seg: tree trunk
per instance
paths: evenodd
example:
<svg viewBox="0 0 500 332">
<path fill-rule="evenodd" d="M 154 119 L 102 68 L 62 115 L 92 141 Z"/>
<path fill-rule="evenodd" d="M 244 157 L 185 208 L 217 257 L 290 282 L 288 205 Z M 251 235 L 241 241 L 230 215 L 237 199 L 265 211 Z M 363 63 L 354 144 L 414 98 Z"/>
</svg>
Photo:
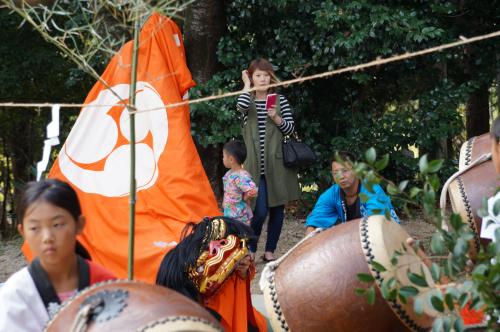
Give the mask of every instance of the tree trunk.
<svg viewBox="0 0 500 332">
<path fill-rule="evenodd" d="M 224 4 L 224 0 L 199 0 L 190 5 L 187 11 L 184 26 L 185 46 L 188 65 L 195 81 L 202 84 L 211 78 L 221 67 L 217 60 L 217 45 L 224 32 L 225 27 Z"/>
<path fill-rule="evenodd" d="M 218 43 L 223 34 L 225 28 L 224 5 L 224 0 L 200 0 L 195 2 L 188 8 L 184 25 L 185 46 L 188 65 L 195 81 L 199 84 L 203 84 L 213 76 L 221 67 L 217 60 L 216 52 Z M 223 189 L 221 180 L 224 173 L 224 167 L 222 163 L 222 145 L 203 147 L 197 144 L 197 148 L 206 173 L 210 181 L 213 190 L 218 199 L 222 199 Z M 197 122 L 203 123 L 203 119 L 197 119 Z"/>
<path fill-rule="evenodd" d="M 223 189 L 222 178 L 225 172 L 224 166 L 222 162 L 222 144 L 215 145 L 211 145 L 206 147 L 196 144 L 197 149 L 199 154 L 202 161 L 203 166 L 208 177 L 212 188 L 216 196 L 217 200 L 221 200 L 223 196 Z"/>
<path fill-rule="evenodd" d="M 466 129 L 467 139 L 476 136 L 489 132 L 489 98 L 488 85 L 483 84 L 476 90 L 470 95 L 466 106 Z"/>
</svg>

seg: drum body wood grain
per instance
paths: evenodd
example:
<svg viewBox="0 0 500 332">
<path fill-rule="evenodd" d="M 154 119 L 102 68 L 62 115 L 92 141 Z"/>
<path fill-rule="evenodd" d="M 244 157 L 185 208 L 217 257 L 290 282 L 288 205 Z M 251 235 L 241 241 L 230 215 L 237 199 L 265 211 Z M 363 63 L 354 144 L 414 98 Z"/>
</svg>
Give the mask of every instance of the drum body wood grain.
<svg viewBox="0 0 500 332">
<path fill-rule="evenodd" d="M 393 250 L 400 250 L 403 243 L 409 236 L 397 223 L 387 221 L 381 216 L 373 216 L 369 218 L 351 221 L 321 232 L 303 242 L 275 264 L 272 272 L 262 276 L 261 285 L 263 289 L 266 306 L 274 331 L 378 331 L 391 332 L 414 331 L 427 331 L 432 324 L 432 318 L 426 315 L 416 316 L 412 309 L 412 301 L 405 305 L 397 301 L 387 302 L 382 296 L 378 288 L 382 279 L 390 276 L 376 271 L 369 265 L 372 259 L 389 268 Z M 429 284 L 433 285 L 432 279 L 422 261 L 410 248 L 412 254 L 401 257 L 399 263 L 405 268 L 397 269 L 394 276 L 404 284 L 409 284 L 406 273 L 407 269 L 418 271 L 423 267 Z M 364 297 L 360 297 L 355 294 L 355 288 L 366 288 L 368 284 L 357 281 L 357 273 L 372 274 L 376 280 L 376 300 L 374 305 L 369 305 Z M 426 307 L 427 314 L 432 312 Z"/>
<path fill-rule="evenodd" d="M 114 281 L 95 285 L 83 291 L 65 304 L 48 324 L 46 328 L 46 332 L 71 331 L 72 325 L 75 331 L 158 331 L 222 331 L 217 320 L 201 306 L 184 296 L 174 291 L 164 287 L 152 285 L 140 282 L 122 281 Z M 75 328 L 78 320 L 82 320 L 83 312 L 87 306 L 92 304 L 95 308 L 94 312 L 80 328 Z"/>
</svg>

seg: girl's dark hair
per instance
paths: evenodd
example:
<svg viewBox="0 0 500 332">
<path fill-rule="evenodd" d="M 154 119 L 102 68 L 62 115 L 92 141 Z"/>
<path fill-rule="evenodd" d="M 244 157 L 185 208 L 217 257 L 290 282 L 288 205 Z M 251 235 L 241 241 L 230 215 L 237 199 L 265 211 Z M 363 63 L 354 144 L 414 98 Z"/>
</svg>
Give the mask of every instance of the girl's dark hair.
<svg viewBox="0 0 500 332">
<path fill-rule="evenodd" d="M 251 81 L 252 79 L 253 73 L 257 70 L 259 70 L 267 72 L 270 76 L 271 77 L 270 84 L 273 84 L 279 82 L 278 78 L 276 76 L 273 66 L 270 61 L 264 58 L 257 58 L 251 62 L 247 70 L 248 70 L 248 74 L 250 78 Z M 268 92 L 271 93 L 275 93 L 277 89 L 273 88 L 270 88 Z M 253 83 L 252 81 L 252 85 L 253 87 Z"/>
<path fill-rule="evenodd" d="M 88 261 L 92 260 L 90 253 L 87 250 L 78 240 L 76 240 L 75 251 L 75 253 L 85 259 L 90 260 Z"/>
<path fill-rule="evenodd" d="M 81 207 L 76 193 L 73 188 L 66 183 L 56 179 L 47 179 L 37 182 L 31 182 L 27 183 L 19 200 L 17 206 L 17 222 L 22 225 L 27 209 L 34 203 L 40 201 L 44 201 L 63 209 L 69 212 L 76 222 L 81 215 Z M 91 261 L 91 257 L 86 249 L 80 242 L 76 241 L 75 252 L 82 257 Z"/>
<path fill-rule="evenodd" d="M 22 224 L 27 209 L 34 203 L 40 201 L 44 201 L 68 211 L 76 221 L 81 215 L 81 207 L 76 193 L 73 188 L 66 183 L 56 179 L 47 179 L 37 182 L 29 182 L 25 187 L 17 205 L 17 217 L 18 223 Z"/>
<path fill-rule="evenodd" d="M 247 225 L 237 220 L 226 217 L 214 217 L 212 218 L 205 218 L 197 224 L 190 222 L 184 228 L 181 235 L 181 240 L 177 246 L 169 251 L 164 257 L 160 265 L 156 278 L 156 284 L 170 288 L 179 292 L 195 301 L 198 301 L 198 292 L 194 284 L 188 277 L 188 270 L 195 265 L 201 253 L 209 248 L 210 242 L 207 238 L 207 234 L 211 234 L 213 224 L 210 219 L 216 218 L 224 220 L 226 225 L 226 232 L 225 237 L 232 234 L 240 238 L 254 239 L 253 230 Z"/>
<path fill-rule="evenodd" d="M 224 144 L 223 148 L 226 152 L 228 154 L 235 158 L 239 165 L 243 164 L 246 159 L 247 155 L 247 150 L 245 145 L 244 142 L 237 140 L 232 140 Z"/>
<path fill-rule="evenodd" d="M 500 142 L 500 116 L 498 116 L 493 122 L 490 135 L 495 139 L 497 143 Z"/>
</svg>

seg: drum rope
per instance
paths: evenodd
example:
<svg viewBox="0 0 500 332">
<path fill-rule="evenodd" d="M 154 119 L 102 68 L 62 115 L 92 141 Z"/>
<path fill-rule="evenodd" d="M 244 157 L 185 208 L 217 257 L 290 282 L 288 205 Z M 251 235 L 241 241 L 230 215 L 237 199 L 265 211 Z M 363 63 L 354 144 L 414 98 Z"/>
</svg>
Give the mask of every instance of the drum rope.
<svg viewBox="0 0 500 332">
<path fill-rule="evenodd" d="M 274 274 L 274 271 L 289 254 L 293 251 L 305 241 L 326 229 L 323 228 L 317 228 L 307 235 L 290 249 L 283 255 L 276 260 L 271 262 L 267 263 L 262 272 L 261 277 L 259 281 L 259 286 L 262 292 L 264 290 L 267 279 Z"/>
<path fill-rule="evenodd" d="M 100 300 L 90 303 L 84 306 L 79 310 L 70 330 L 72 332 L 86 332 L 90 318 L 94 313 L 96 308 L 103 304 L 102 298 Z"/>
<path fill-rule="evenodd" d="M 473 143 L 475 142 L 476 138 L 475 136 L 467 141 L 466 146 L 465 161 L 464 166 L 470 165 L 472 157 L 472 153 Z M 459 163 L 459 170 L 461 165 Z"/>
<path fill-rule="evenodd" d="M 442 215 L 444 216 L 445 211 L 447 203 L 448 188 L 452 181 L 454 181 L 458 177 L 470 169 L 491 159 L 491 153 L 487 153 L 480 156 L 471 163 L 463 168 L 465 169 L 460 170 L 455 173 L 447 180 L 443 186 L 440 197 L 440 206 Z M 447 225 L 443 224 L 443 229 L 447 230 Z"/>
</svg>

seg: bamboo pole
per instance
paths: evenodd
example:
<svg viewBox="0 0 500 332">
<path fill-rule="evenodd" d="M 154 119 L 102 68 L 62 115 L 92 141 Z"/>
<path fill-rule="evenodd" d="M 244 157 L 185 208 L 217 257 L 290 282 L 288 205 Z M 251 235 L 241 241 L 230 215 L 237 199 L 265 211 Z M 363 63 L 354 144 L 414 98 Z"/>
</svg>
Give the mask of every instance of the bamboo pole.
<svg viewBox="0 0 500 332">
<path fill-rule="evenodd" d="M 129 205 L 130 203 L 129 216 L 129 234 L 128 257 L 128 279 L 133 281 L 134 275 L 134 249 L 135 227 L 135 215 L 136 193 L 136 182 L 135 175 L 136 171 L 135 140 L 135 115 L 133 112 L 135 108 L 137 71 L 138 54 L 139 36 L 139 14 L 138 16 L 137 5 L 135 9 L 134 30 L 134 38 L 132 54 L 132 59 L 131 78 L 129 94 L 129 108 L 128 106 L 130 125 L 130 198 Z"/>
</svg>

